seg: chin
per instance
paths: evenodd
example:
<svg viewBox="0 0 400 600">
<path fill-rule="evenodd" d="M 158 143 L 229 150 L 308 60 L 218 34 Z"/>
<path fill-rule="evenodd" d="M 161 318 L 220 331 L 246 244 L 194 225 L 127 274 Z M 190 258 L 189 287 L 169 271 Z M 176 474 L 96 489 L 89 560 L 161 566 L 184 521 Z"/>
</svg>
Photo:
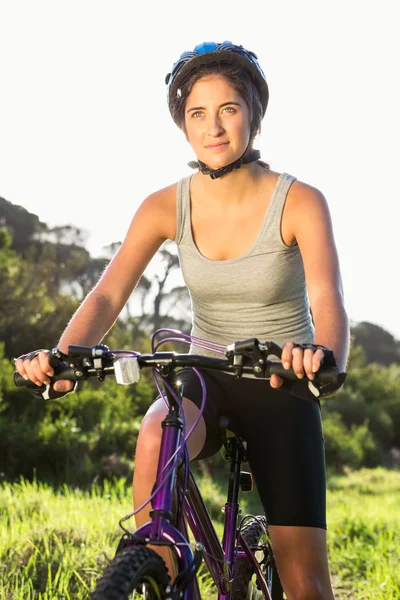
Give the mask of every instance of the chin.
<svg viewBox="0 0 400 600">
<path fill-rule="evenodd" d="M 218 169 L 226 166 L 232 162 L 232 160 L 223 160 L 219 161 L 202 161 L 211 169 L 216 170 Z"/>
<path fill-rule="evenodd" d="M 242 156 L 242 153 L 236 154 L 227 153 L 225 154 L 221 154 L 217 156 L 207 156 L 203 158 L 199 157 L 199 159 L 203 162 L 210 168 L 214 170 L 224 167 L 230 164 L 235 161 Z"/>
</svg>

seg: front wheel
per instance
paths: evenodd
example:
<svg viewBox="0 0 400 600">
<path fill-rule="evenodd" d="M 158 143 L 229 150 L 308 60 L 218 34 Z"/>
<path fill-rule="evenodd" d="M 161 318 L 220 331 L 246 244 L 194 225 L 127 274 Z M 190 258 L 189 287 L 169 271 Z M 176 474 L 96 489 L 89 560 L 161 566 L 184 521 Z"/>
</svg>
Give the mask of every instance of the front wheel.
<svg viewBox="0 0 400 600">
<path fill-rule="evenodd" d="M 244 525 L 241 532 L 243 538 L 255 555 L 256 559 L 260 566 L 267 584 L 272 600 L 283 600 L 283 591 L 276 568 L 269 539 L 266 533 L 267 529 L 267 522 L 264 516 L 249 519 Z M 231 589 L 231 600 L 264 600 L 264 596 L 259 586 L 254 568 L 248 559 L 244 557 L 237 560 L 236 565 L 235 577 Z"/>
<path fill-rule="evenodd" d="M 125 600 L 142 598 L 148 600 L 163 600 L 166 596 L 166 590 L 170 579 L 164 562 L 160 556 L 151 549 L 143 546 L 132 546 L 117 555 L 106 568 L 103 575 L 98 581 L 95 589 L 90 596 L 91 600 Z"/>
</svg>

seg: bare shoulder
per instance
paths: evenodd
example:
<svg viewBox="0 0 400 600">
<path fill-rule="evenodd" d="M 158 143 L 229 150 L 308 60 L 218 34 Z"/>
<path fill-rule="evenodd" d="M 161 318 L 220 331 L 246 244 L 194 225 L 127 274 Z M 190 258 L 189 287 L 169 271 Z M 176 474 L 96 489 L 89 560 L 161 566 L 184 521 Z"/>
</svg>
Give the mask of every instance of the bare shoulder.
<svg viewBox="0 0 400 600">
<path fill-rule="evenodd" d="M 290 189 L 288 195 L 288 201 L 292 209 L 298 211 L 302 211 L 307 208 L 311 210 L 314 208 L 328 208 L 326 199 L 323 193 L 317 188 L 307 183 L 295 179 Z"/>
<path fill-rule="evenodd" d="M 152 207 L 158 207 L 163 210 L 170 208 L 176 204 L 176 198 L 177 184 L 176 182 L 166 187 L 161 189 L 160 189 L 150 194 L 142 203 L 152 205 Z"/>
<path fill-rule="evenodd" d="M 133 216 L 124 240 L 118 253 L 119 258 L 124 257 L 128 260 L 132 260 L 133 255 L 142 257 L 140 260 L 144 263 L 151 258 L 164 241 L 168 239 L 174 240 L 176 236 L 176 201 L 175 199 L 177 183 L 154 192 L 144 199 Z"/>
<path fill-rule="evenodd" d="M 282 225 L 282 236 L 286 244 L 292 245 L 296 242 L 301 243 L 310 236 L 312 231 L 314 240 L 318 230 L 326 239 L 332 237 L 332 226 L 329 208 L 327 201 L 323 193 L 317 188 L 307 183 L 295 179 L 289 190 L 284 210 Z"/>
<path fill-rule="evenodd" d="M 296 202 L 326 202 L 324 194 L 316 187 L 298 179 L 296 179 L 290 187 L 289 196 L 296 198 Z"/>
<path fill-rule="evenodd" d="M 177 183 L 156 191 L 145 198 L 139 207 L 134 217 L 133 222 L 138 221 L 142 222 L 143 220 L 152 225 L 159 235 L 166 239 L 174 239 L 176 234 L 176 199 Z"/>
</svg>

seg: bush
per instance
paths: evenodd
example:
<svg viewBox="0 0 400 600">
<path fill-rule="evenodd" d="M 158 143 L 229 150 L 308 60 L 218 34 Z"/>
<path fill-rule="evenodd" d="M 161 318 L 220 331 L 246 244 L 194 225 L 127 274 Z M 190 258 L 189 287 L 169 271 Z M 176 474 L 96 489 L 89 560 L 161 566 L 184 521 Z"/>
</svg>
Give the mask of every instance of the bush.
<svg viewBox="0 0 400 600">
<path fill-rule="evenodd" d="M 117 471 L 126 475 L 128 470 L 132 468 L 137 436 L 142 416 L 142 408 L 149 406 L 155 394 L 154 386 L 143 378 L 135 387 L 118 386 L 111 380 L 100 384 L 84 383 L 78 392 L 56 401 L 47 401 L 33 397 L 27 390 L 14 388 L 12 384 L 12 365 L 3 358 L 2 363 L 4 368 L 2 378 L 0 424 L 0 469 L 8 480 L 12 480 L 20 476 L 30 479 L 35 475 L 40 479 L 55 483 L 63 482 L 85 486 L 100 478 L 114 477 Z"/>
<path fill-rule="evenodd" d="M 368 424 L 353 425 L 348 429 L 343 422 L 340 414 L 335 412 L 328 412 L 324 417 L 323 421 L 326 459 L 327 465 L 333 467 L 336 471 L 341 472 L 347 466 L 356 469 L 364 465 L 372 466 L 379 464 L 381 457 L 381 451 L 368 428 Z"/>
</svg>

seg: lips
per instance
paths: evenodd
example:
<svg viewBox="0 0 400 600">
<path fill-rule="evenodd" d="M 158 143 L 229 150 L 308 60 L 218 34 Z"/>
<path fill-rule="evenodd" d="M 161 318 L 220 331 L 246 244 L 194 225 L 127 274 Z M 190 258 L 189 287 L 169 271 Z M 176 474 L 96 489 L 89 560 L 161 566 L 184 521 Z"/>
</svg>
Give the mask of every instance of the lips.
<svg viewBox="0 0 400 600">
<path fill-rule="evenodd" d="M 211 144 L 207 144 L 209 145 L 205 146 L 206 148 L 207 149 L 211 149 L 211 150 L 215 149 L 219 149 L 225 147 L 230 143 L 228 142 L 220 142 L 219 143 Z"/>
</svg>

